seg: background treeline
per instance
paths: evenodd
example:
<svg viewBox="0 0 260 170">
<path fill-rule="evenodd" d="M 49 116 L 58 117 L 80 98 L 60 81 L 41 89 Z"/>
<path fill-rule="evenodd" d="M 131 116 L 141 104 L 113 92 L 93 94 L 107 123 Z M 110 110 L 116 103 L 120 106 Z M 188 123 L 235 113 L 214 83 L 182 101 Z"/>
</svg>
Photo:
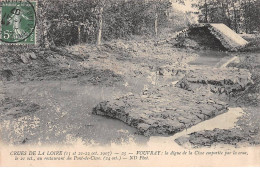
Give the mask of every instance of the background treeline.
<svg viewBox="0 0 260 170">
<path fill-rule="evenodd" d="M 154 35 L 158 34 L 158 28 L 166 24 L 168 15 L 168 10 L 171 6 L 170 0 L 41 0 L 39 3 L 39 23 L 42 34 L 40 39 L 43 40 L 46 46 L 46 40 L 57 45 L 71 45 L 79 43 L 96 43 L 100 44 L 102 40 L 107 40 L 119 38 L 126 38 L 132 35 Z"/>
<path fill-rule="evenodd" d="M 260 30 L 260 0 L 193 0 L 194 2 L 194 6 L 197 6 L 201 12 L 199 22 L 222 23 L 224 23 L 238 33 L 244 32 L 246 33 L 250 33 L 259 32 Z"/>
<path fill-rule="evenodd" d="M 223 23 L 239 33 L 254 33 L 260 31 L 260 0 L 39 0 L 38 5 L 38 22 L 39 36 L 40 44 L 48 47 L 51 43 L 59 46 L 72 45 L 80 43 L 94 43 L 101 44 L 101 41 L 114 39 L 131 37 L 131 35 L 150 35 L 155 36 L 168 27 L 173 29 L 179 25 L 181 21 L 191 14 L 198 16 L 199 22 L 203 23 L 207 22 L 212 23 Z M 189 3 L 193 9 L 197 9 L 197 12 L 192 11 L 188 11 L 183 15 L 179 15 L 172 7 L 172 2 L 186 5 Z M 171 18 L 171 15 L 178 18 L 177 19 Z M 182 16 L 182 18 L 177 17 Z"/>
</svg>

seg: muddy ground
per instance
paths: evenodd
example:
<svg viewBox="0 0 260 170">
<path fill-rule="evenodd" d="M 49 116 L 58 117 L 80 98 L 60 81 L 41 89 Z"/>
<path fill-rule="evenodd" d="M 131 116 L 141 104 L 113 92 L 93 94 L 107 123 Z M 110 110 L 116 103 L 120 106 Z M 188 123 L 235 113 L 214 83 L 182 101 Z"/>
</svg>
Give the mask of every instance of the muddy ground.
<svg viewBox="0 0 260 170">
<path fill-rule="evenodd" d="M 254 145 L 259 144 L 259 92 L 257 92 L 259 82 L 259 54 L 255 52 L 238 52 L 234 53 L 215 51 L 210 49 L 178 48 L 171 43 L 155 45 L 157 40 L 137 37 L 132 41 L 117 40 L 105 43 L 101 46 L 83 44 L 56 50 L 33 49 L 26 51 L 3 51 L 0 55 L 1 72 L 0 93 L 0 111 L 1 141 L 10 144 L 37 144 L 41 145 L 58 143 L 69 144 L 81 142 L 87 145 L 109 145 L 113 143 L 119 144 L 133 142 L 139 144 L 146 144 L 150 139 L 150 135 L 173 135 L 210 119 L 214 120 L 218 115 L 225 114 L 232 108 L 237 107 L 242 108 L 244 114 L 236 118 L 236 125 L 228 129 L 216 129 L 205 131 L 200 131 L 185 135 L 172 141 L 184 146 L 188 143 L 193 147 L 210 146 L 223 143 L 233 145 Z M 238 58 L 227 64 L 233 57 Z"/>
</svg>

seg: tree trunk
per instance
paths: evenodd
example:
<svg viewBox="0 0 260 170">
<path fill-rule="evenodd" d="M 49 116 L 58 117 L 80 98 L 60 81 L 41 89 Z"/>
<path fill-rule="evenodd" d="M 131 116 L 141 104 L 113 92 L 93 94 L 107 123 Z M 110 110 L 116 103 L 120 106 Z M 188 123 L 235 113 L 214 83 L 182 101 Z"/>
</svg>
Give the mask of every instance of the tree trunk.
<svg viewBox="0 0 260 170">
<path fill-rule="evenodd" d="M 155 17 L 155 21 L 154 25 L 155 31 L 155 36 L 159 35 L 158 34 L 158 13 L 156 11 Z"/>
<path fill-rule="evenodd" d="M 49 4 L 45 4 L 48 2 L 42 1 L 39 2 L 42 3 L 41 6 L 40 11 L 39 9 L 40 15 L 39 17 L 41 21 L 41 28 L 42 26 L 41 31 L 42 35 L 41 35 L 43 42 L 43 47 L 46 48 L 50 48 L 50 43 L 47 36 L 48 36 L 48 24 L 47 24 L 48 22 L 46 18 L 46 13 L 47 13 L 46 9 L 48 5 Z"/>
<path fill-rule="evenodd" d="M 208 23 L 208 7 L 207 0 L 205 0 L 205 23 Z"/>
<path fill-rule="evenodd" d="M 78 44 L 81 44 L 81 25 L 78 25 Z"/>
<path fill-rule="evenodd" d="M 44 44 L 44 48 L 50 48 L 50 43 L 47 36 L 48 34 L 48 30 L 47 21 L 45 18 L 43 21 L 43 34 Z"/>
<path fill-rule="evenodd" d="M 248 14 L 247 16 L 248 12 L 247 13 L 248 10 L 247 5 L 247 1 L 245 1 L 244 7 L 243 11 L 244 10 L 243 14 L 244 16 L 244 25 L 246 33 L 248 33 Z"/>
<path fill-rule="evenodd" d="M 242 23 L 242 9 L 241 0 L 238 0 L 239 4 L 238 13 L 239 17 L 238 15 L 238 30 L 241 31 L 242 27 L 241 29 Z"/>
<path fill-rule="evenodd" d="M 103 11 L 103 7 L 100 7 L 99 20 L 99 27 L 97 39 L 97 45 L 101 45 L 102 33 L 103 18 L 102 17 Z"/>
<path fill-rule="evenodd" d="M 226 0 L 227 7 L 228 19 L 228 26 L 231 27 L 231 20 L 229 8 L 228 3 L 229 3 L 228 0 Z"/>
<path fill-rule="evenodd" d="M 248 27 L 250 35 L 252 32 L 252 13 L 251 9 L 252 11 L 251 5 L 252 7 L 251 0 L 249 0 L 248 3 L 249 7 L 248 5 L 248 20 L 249 18 L 248 25 L 250 27 Z"/>
<path fill-rule="evenodd" d="M 237 12 L 235 6 L 234 1 L 232 0 L 232 4 L 234 13 L 234 28 L 236 32 L 237 33 L 238 33 L 237 22 Z"/>
<path fill-rule="evenodd" d="M 226 25 L 226 12 L 224 4 L 224 1 L 222 1 L 221 4 L 223 12 L 222 16 L 223 14 L 223 19 L 225 22 Z"/>
</svg>

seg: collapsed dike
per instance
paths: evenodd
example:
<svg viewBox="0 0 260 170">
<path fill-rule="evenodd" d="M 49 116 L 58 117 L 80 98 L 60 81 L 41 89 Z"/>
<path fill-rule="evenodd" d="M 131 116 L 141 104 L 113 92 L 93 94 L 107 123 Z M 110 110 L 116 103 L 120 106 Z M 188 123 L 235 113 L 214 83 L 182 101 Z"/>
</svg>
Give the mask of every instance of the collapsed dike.
<svg viewBox="0 0 260 170">
<path fill-rule="evenodd" d="M 230 100 L 235 96 L 246 90 L 252 83 L 250 72 L 247 70 L 231 68 L 215 68 L 204 66 L 206 67 L 200 68 L 193 67 L 183 70 L 181 78 L 176 75 L 174 69 L 163 70 L 159 71 L 159 76 L 164 76 L 163 72 L 168 72 L 173 77 L 179 80 L 176 84 L 166 84 L 160 87 L 156 86 L 142 92 L 142 94 L 134 94 L 126 95 L 110 101 L 104 101 L 98 104 L 93 110 L 93 114 L 104 116 L 120 120 L 133 127 L 137 128 L 138 133 L 146 136 L 159 135 L 172 135 L 189 128 L 203 121 L 208 120 L 228 111 Z M 218 50 L 228 49 L 230 51 L 235 51 L 248 43 L 229 29 L 229 33 L 234 36 L 226 35 L 222 30 L 227 27 L 222 24 L 205 25 L 200 25 L 190 29 L 188 32 L 190 38 L 199 37 L 202 35 L 209 35 L 202 40 L 207 40 L 206 42 L 211 39 L 213 44 L 212 48 L 217 49 L 216 45 L 223 49 Z M 207 46 L 204 44 L 200 44 L 197 46 Z M 184 39 L 187 38 L 184 34 Z"/>
<path fill-rule="evenodd" d="M 163 89 L 158 89 L 151 91 L 147 91 L 147 94 L 143 95 L 131 95 L 122 97 L 113 101 L 109 101 L 101 102 L 98 106 L 93 109 L 93 114 L 107 116 L 118 119 L 124 122 L 133 127 L 137 128 L 139 133 L 146 136 L 157 135 L 169 135 L 174 134 L 197 124 L 201 122 L 214 117 L 218 115 L 227 111 L 228 107 L 226 103 L 218 101 L 214 101 L 209 98 L 205 99 L 203 96 L 195 95 L 190 92 L 177 88 L 173 88 L 169 90 Z"/>
<path fill-rule="evenodd" d="M 217 93 L 211 89 L 222 89 L 223 92 L 245 89 L 247 85 L 251 83 L 250 74 L 247 70 L 228 69 L 224 71 L 219 69 L 215 69 L 211 71 L 202 70 L 192 71 L 184 76 L 175 86 L 171 85 L 167 85 L 157 88 L 146 90 L 141 94 L 134 94 L 126 95 L 111 101 L 104 101 L 100 103 L 94 108 L 92 113 L 97 115 L 106 116 L 120 120 L 137 129 L 138 133 L 146 136 L 159 135 L 171 135 L 180 132 L 201 122 L 215 117 L 228 111 L 228 102 L 220 101 L 219 97 L 220 93 Z M 202 77 L 205 81 L 201 81 Z M 187 89 L 186 86 L 190 86 Z"/>
</svg>

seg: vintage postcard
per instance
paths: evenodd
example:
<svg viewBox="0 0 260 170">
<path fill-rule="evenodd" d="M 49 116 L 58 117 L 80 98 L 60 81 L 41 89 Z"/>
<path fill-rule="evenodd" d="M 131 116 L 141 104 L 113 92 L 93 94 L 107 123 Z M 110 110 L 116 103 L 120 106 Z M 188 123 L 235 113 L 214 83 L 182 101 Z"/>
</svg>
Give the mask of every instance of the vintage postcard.
<svg viewBox="0 0 260 170">
<path fill-rule="evenodd" d="M 65 167 L 84 166 L 159 167 L 181 167 L 260 166 L 260 15 L 260 0 L 255 0 L 0 0 L 0 166 L 60 166 Z"/>
</svg>

